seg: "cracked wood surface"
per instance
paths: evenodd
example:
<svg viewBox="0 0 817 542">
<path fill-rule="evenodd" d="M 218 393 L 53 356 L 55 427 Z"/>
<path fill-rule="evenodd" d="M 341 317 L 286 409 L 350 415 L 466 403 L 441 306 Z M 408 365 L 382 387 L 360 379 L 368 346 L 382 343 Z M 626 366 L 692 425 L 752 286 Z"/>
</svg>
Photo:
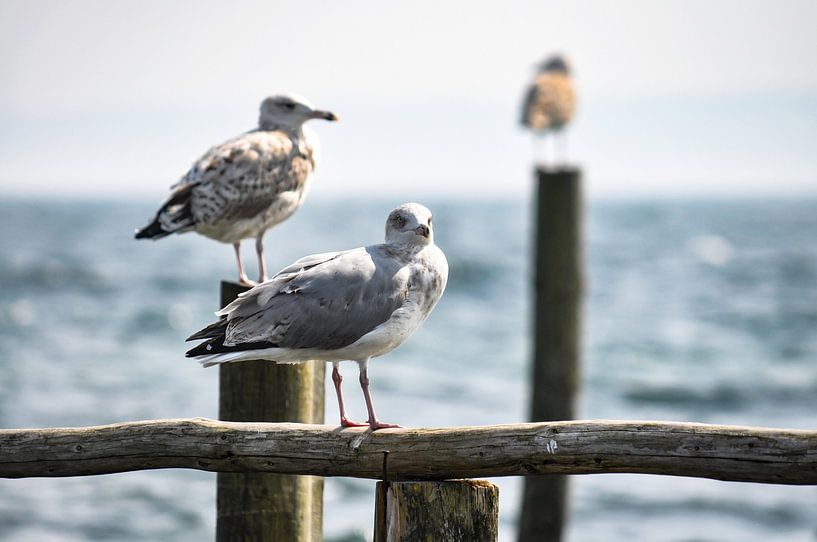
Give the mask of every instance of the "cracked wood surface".
<svg viewBox="0 0 817 542">
<path fill-rule="evenodd" d="M 384 452 L 388 451 L 388 476 L 390 480 L 423 480 L 548 474 L 644 473 L 781 484 L 817 484 L 817 431 L 646 421 L 573 421 L 444 428 L 406 428 L 371 431 L 364 429 L 290 423 L 225 422 L 198 418 L 143 421 L 91 427 L 0 430 L 0 478 L 81 476 L 164 468 L 186 468 L 219 472 L 259 472 L 382 479 Z"/>
</svg>

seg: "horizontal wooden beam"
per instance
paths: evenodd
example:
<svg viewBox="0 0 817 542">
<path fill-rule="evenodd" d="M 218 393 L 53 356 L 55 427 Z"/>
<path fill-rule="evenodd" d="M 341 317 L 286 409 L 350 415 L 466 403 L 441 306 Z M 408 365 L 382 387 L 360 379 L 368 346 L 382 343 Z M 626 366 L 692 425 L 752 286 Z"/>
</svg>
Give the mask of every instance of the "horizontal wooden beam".
<svg viewBox="0 0 817 542">
<path fill-rule="evenodd" d="M 185 468 L 222 472 L 259 472 L 382 479 L 386 454 L 389 480 L 425 480 L 547 474 L 637 473 L 698 477 L 724 480 L 784 484 L 817 484 L 817 431 L 792 430 L 685 423 L 618 421 L 570 421 L 469 427 L 371 430 L 290 423 L 239 423 L 196 418 L 132 422 L 97 427 L 0 430 L 0 477 L 11 478 L 95 475 L 148 469 Z"/>
</svg>

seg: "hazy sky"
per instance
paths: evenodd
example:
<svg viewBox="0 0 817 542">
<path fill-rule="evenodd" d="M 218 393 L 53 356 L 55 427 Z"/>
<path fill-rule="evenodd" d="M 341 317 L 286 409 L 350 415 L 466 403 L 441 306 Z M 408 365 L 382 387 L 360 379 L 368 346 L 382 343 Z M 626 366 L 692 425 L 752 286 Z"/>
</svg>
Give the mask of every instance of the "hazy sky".
<svg viewBox="0 0 817 542">
<path fill-rule="evenodd" d="M 254 126 L 260 99 L 278 91 L 295 91 L 342 116 L 341 124 L 312 124 L 323 140 L 323 156 L 312 193 L 395 194 L 420 200 L 424 194 L 464 192 L 491 197 L 499 186 L 514 192 L 529 188 L 531 141 L 517 126 L 518 106 L 533 63 L 554 50 L 568 54 L 577 72 L 580 108 L 570 134 L 571 156 L 583 165 L 591 194 L 817 193 L 817 1 L 465 2 L 201 2 L 57 2 L 1 0 L 0 11 L 0 193 L 161 196 L 206 147 Z"/>
</svg>

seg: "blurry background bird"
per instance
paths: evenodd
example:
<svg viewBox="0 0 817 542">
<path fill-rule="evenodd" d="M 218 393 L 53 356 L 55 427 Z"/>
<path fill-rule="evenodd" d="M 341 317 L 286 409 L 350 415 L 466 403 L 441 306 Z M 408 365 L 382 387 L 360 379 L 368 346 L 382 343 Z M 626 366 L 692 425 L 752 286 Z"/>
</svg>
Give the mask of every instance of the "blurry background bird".
<svg viewBox="0 0 817 542">
<path fill-rule="evenodd" d="M 255 238 L 259 270 L 259 283 L 267 279 L 263 247 L 263 236 L 266 230 L 290 217 L 302 205 L 317 161 L 319 151 L 317 136 L 302 125 L 310 119 L 338 120 L 334 113 L 317 109 L 300 96 L 288 94 L 268 97 L 261 104 L 258 128 L 208 150 L 177 183 L 150 223 L 135 234 L 136 239 L 159 239 L 173 233 L 192 231 L 221 242 L 233 244 L 241 283 L 252 285 L 244 269 L 240 252 L 241 239 Z"/>
<path fill-rule="evenodd" d="M 575 109 L 576 99 L 571 77 L 571 66 L 562 55 L 553 55 L 537 65 L 538 71 L 526 94 L 522 107 L 521 120 L 522 125 L 530 129 L 535 134 L 534 147 L 537 160 L 547 163 L 547 149 L 536 151 L 539 145 L 547 146 L 547 134 L 553 134 L 553 143 L 552 164 L 559 165 L 567 162 L 567 141 L 562 129 L 572 119 Z"/>
</svg>

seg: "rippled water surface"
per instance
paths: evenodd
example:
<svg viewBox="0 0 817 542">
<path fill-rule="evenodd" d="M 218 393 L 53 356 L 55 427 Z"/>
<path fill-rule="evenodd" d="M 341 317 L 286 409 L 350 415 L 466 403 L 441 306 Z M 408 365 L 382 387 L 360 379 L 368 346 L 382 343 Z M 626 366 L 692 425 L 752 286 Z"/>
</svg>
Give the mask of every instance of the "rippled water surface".
<svg viewBox="0 0 817 542">
<path fill-rule="evenodd" d="M 596 202 L 589 205 L 587 232 L 588 287 L 581 415 L 586 418 L 657 419 L 804 428 L 817 426 L 817 201 L 712 201 L 684 202 Z M 150 215 L 153 204 L 15 201 L 0 204 L 0 427 L 76 426 L 142 419 L 217 415 L 217 374 L 183 358 L 185 336 L 211 320 L 221 279 L 235 277 L 231 247 L 189 235 L 152 242 L 134 242 L 131 231 Z M 447 293 L 423 328 L 399 350 L 372 362 L 370 373 L 379 415 L 405 426 L 445 426 L 525 421 L 529 277 L 529 207 L 521 201 L 427 201 L 434 212 L 437 240 L 449 258 L 451 274 Z M 573 477 L 570 540 L 697 541 L 817 541 L 817 488 L 744 484 L 666 477 L 607 475 Z M 0 541 L 143 540 L 192 541 L 212 539 L 214 527 L 215 474 L 176 470 L 64 479 L 0 480 Z M 288 222 L 267 234 L 268 264 L 278 269 L 301 255 L 379 242 L 388 210 L 401 201 L 312 201 Z M 354 540 L 371 534 L 374 482 L 331 478 L 326 484 L 326 540 Z M 502 540 L 514 540 L 520 484 L 517 478 L 500 479 Z M 352 414 L 365 418 L 359 390 L 347 388 Z M 327 421 L 336 421 L 334 401 L 328 400 Z M 245 261 L 254 262 L 248 243 Z"/>
</svg>

